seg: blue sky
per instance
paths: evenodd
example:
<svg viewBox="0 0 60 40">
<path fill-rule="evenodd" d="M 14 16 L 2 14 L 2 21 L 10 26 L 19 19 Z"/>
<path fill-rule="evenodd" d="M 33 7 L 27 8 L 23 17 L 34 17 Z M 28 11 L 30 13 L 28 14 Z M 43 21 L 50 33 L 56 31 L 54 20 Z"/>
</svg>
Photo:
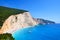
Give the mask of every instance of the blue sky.
<svg viewBox="0 0 60 40">
<path fill-rule="evenodd" d="M 60 23 L 60 0 L 0 0 L 0 6 L 5 6 L 15 8 L 28 10 L 33 17 L 37 18 L 41 18 L 54 21 L 58 23 Z"/>
</svg>

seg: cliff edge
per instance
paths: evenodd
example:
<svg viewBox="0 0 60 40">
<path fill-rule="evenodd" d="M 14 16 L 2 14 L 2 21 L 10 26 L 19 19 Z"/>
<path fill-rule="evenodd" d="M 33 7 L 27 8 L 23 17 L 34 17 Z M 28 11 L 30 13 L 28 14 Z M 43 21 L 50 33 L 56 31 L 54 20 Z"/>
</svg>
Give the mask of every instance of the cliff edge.
<svg viewBox="0 0 60 40">
<path fill-rule="evenodd" d="M 11 33 L 11 34 L 15 32 L 17 30 L 31 26 L 37 25 L 38 24 L 37 21 L 34 20 L 31 16 L 29 12 L 23 12 L 25 13 L 20 14 L 22 13 L 16 15 L 12 15 L 6 19 L 4 23 L 3 24 L 2 29 L 1 27 L 0 33 Z"/>
</svg>

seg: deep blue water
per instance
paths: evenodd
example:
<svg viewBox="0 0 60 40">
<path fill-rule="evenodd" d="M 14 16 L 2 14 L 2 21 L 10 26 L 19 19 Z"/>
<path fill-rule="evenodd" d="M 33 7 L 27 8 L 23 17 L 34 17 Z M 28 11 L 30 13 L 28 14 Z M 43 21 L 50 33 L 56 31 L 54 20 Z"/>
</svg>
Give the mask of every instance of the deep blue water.
<svg viewBox="0 0 60 40">
<path fill-rule="evenodd" d="M 50 24 L 48 25 L 36 25 L 36 26 L 23 29 L 16 31 L 13 35 L 13 36 L 15 39 L 16 40 L 60 40 L 60 24 Z"/>
</svg>

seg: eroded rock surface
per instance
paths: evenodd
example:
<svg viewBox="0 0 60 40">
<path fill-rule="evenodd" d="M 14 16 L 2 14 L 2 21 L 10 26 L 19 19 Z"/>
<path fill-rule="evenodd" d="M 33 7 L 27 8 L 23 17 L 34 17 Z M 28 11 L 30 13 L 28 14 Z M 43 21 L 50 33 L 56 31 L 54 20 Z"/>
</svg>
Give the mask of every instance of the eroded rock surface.
<svg viewBox="0 0 60 40">
<path fill-rule="evenodd" d="M 2 33 L 11 33 L 11 34 L 20 29 L 28 27 L 33 26 L 38 24 L 38 22 L 34 20 L 31 16 L 29 12 L 23 12 L 25 13 L 14 15 L 12 15 L 5 20 L 7 21 L 4 22 L 2 27 L 0 31 L 0 35 Z"/>
</svg>

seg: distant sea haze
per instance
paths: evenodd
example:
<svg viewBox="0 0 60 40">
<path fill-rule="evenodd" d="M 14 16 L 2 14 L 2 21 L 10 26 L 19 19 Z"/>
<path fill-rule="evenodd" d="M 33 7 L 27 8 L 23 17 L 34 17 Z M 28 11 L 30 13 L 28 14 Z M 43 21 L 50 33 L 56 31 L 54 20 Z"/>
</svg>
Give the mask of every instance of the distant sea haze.
<svg viewBox="0 0 60 40">
<path fill-rule="evenodd" d="M 13 34 L 13 38 L 14 36 L 15 40 L 60 40 L 60 24 L 50 24 L 46 25 L 37 25 L 33 27 L 26 28 L 19 30 L 14 33 Z"/>
</svg>

